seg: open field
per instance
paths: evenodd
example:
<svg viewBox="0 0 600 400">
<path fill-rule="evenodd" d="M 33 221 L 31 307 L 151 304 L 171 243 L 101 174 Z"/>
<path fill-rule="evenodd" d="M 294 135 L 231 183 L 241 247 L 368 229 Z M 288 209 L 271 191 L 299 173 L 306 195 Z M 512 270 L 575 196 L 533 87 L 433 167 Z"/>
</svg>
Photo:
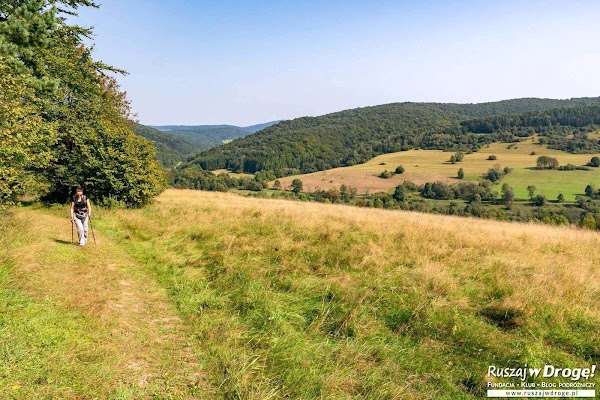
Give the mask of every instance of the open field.
<svg viewBox="0 0 600 400">
<path fill-rule="evenodd" d="M 585 165 L 595 154 L 572 154 L 557 150 L 552 150 L 534 142 L 530 139 L 509 150 L 507 143 L 495 143 L 475 153 L 466 155 L 461 163 L 451 164 L 448 160 L 453 153 L 433 150 L 413 150 L 382 155 L 374 158 L 366 163 L 349 167 L 344 167 L 308 174 L 280 178 L 283 187 L 288 187 L 293 179 L 298 178 L 302 180 L 305 191 L 312 191 L 318 187 L 326 190 L 332 187 L 338 188 L 342 184 L 357 187 L 359 193 L 383 191 L 388 190 L 407 180 L 419 184 L 440 180 L 449 183 L 457 183 L 456 175 L 459 168 L 463 168 L 466 180 L 478 180 L 488 169 L 497 166 L 514 168 L 513 174 L 507 176 L 499 184 L 506 182 L 513 186 L 518 198 L 527 198 L 526 187 L 531 184 L 537 185 L 540 193 L 545 193 L 554 199 L 561 191 L 567 200 L 573 200 L 576 195 L 583 192 L 587 184 L 592 183 L 600 184 L 600 168 L 589 171 L 540 171 L 528 169 L 535 166 L 537 158 L 542 154 L 557 158 L 561 165 L 566 164 Z M 385 170 L 392 171 L 400 164 L 405 168 L 405 173 L 388 179 L 383 179 L 376 176 Z M 491 155 L 496 155 L 498 159 L 494 162 L 486 159 Z M 533 150 L 536 154 L 530 155 Z"/>
<path fill-rule="evenodd" d="M 562 193 L 567 201 L 573 201 L 577 195 L 584 195 L 585 188 L 589 183 L 597 188 L 600 187 L 600 172 L 597 168 L 590 171 L 583 171 L 579 170 L 573 171 L 541 170 L 525 169 L 515 169 L 512 173 L 504 177 L 501 181 L 498 187 L 504 183 L 508 184 L 515 189 L 516 198 L 524 199 L 528 198 L 527 186 L 534 185 L 537 189 L 536 194 L 543 194 L 549 199 L 553 200 L 557 198 L 558 194 Z"/>
<path fill-rule="evenodd" d="M 224 193 L 168 190 L 152 205 L 140 210 L 97 210 L 95 218 L 98 244 L 79 249 L 70 245 L 70 227 L 64 207 L 45 209 L 23 208 L 0 220 L 0 260 L 2 264 L 0 299 L 0 343 L 10 343 L 0 355 L 0 393 L 9 393 L 11 398 L 92 398 L 311 399 L 324 398 L 347 399 L 476 399 L 484 396 L 487 365 L 511 367 L 552 365 L 583 368 L 600 360 L 597 326 L 600 322 L 600 236 L 592 231 L 330 205 L 248 198 Z"/>
<path fill-rule="evenodd" d="M 226 173 L 233 177 L 238 178 L 251 178 L 255 176 L 253 174 L 243 173 L 235 173 L 230 171 L 226 169 L 219 169 L 217 170 L 213 170 L 212 173 L 216 175 L 218 175 L 222 173 Z"/>
</svg>

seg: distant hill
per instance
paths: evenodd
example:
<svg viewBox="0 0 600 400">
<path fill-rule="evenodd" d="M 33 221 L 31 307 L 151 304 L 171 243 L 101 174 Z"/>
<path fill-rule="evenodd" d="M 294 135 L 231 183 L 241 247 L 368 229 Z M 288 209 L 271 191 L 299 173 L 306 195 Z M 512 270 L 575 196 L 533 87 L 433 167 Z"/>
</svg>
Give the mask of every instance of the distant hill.
<svg viewBox="0 0 600 400">
<path fill-rule="evenodd" d="M 512 114 L 540 112 L 559 108 L 583 106 L 600 102 L 600 97 L 594 98 L 577 98 L 565 100 L 527 98 L 477 104 L 416 103 L 407 102 L 353 109 L 316 117 L 306 117 L 285 121 L 233 142 L 201 153 L 181 168 L 197 165 L 206 170 L 226 168 L 236 172 L 274 171 L 278 176 L 312 172 L 362 163 L 380 154 L 402 151 L 414 148 L 475 151 L 485 144 L 508 138 L 513 134 L 501 131 L 483 135 L 469 130 L 470 125 L 462 126 L 461 122 Z"/>
<path fill-rule="evenodd" d="M 157 158 L 165 168 L 170 168 L 185 160 L 188 156 L 207 148 L 203 148 L 197 144 L 186 139 L 166 132 L 162 132 L 151 127 L 140 124 L 135 124 L 134 129 L 134 133 L 147 139 L 153 142 L 157 151 Z"/>
<path fill-rule="evenodd" d="M 192 126 L 182 125 L 175 125 L 153 126 L 155 129 L 182 137 L 191 142 L 195 143 L 205 149 L 219 146 L 232 140 L 245 137 L 246 136 L 278 123 L 280 121 L 273 121 L 265 123 L 244 127 L 229 125 L 196 125 Z"/>
<path fill-rule="evenodd" d="M 261 130 L 276 124 L 280 122 L 281 121 L 273 121 L 265 123 L 244 127 L 242 127 L 242 129 L 248 132 L 253 133 L 257 132 Z"/>
</svg>

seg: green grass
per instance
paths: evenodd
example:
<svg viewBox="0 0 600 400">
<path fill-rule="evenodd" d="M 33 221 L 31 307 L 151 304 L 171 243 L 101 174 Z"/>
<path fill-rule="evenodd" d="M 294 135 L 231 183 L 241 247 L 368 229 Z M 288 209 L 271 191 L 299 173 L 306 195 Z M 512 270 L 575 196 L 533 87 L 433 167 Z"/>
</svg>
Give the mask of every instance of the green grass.
<svg viewBox="0 0 600 400">
<path fill-rule="evenodd" d="M 65 210 L 20 210 L 4 231 L 24 232 L 17 241 L 0 239 L 3 260 L 12 265 L 0 275 L 2 369 L 0 392 L 11 393 L 14 398 L 48 397 L 97 398 L 316 399 L 474 399 L 485 397 L 487 365 L 587 367 L 600 359 L 596 328 L 600 322 L 600 239 L 595 233 L 581 230 L 339 206 L 249 198 L 231 194 L 168 190 L 156 203 L 140 210 L 97 210 L 96 227 L 100 245 L 79 250 L 61 242 L 48 247 L 53 238 L 70 235 L 59 224 Z M 105 316 L 100 324 L 92 311 L 102 304 L 77 296 L 69 302 L 71 286 L 109 304 L 124 293 L 135 294 L 139 301 L 129 301 L 130 309 Z M 183 377 L 186 368 L 173 350 L 159 340 L 164 336 L 168 342 L 180 340 L 195 356 L 204 383 L 195 386 Z M 172 315 L 163 307 L 142 312 L 145 306 L 169 300 L 184 324 L 173 333 L 152 330 L 152 320 Z M 138 372 L 117 367 L 135 353 L 135 360 L 147 360 L 147 370 L 156 373 L 151 385 L 137 386 Z M 116 328 L 134 331 L 123 340 L 111 336 Z M 34 220 L 33 232 L 19 221 Z M 82 269 L 67 268 L 75 259 Z M 117 287 L 127 279 L 126 291 Z M 61 287 L 60 278 L 69 281 Z"/>
<path fill-rule="evenodd" d="M 553 240 L 532 246 L 533 234 L 525 230 L 508 236 L 500 231 L 515 225 L 490 223 L 502 243 L 498 252 L 509 260 L 522 260 L 514 266 L 495 257 L 492 243 L 481 242 L 481 237 L 493 237 L 490 232 L 473 233 L 472 239 L 463 234 L 483 222 L 466 223 L 469 228 L 456 226 L 459 220 L 430 217 L 436 226 L 424 225 L 425 215 L 405 221 L 402 213 L 365 211 L 341 207 L 242 199 L 229 195 L 170 191 L 159 205 L 131 213 L 120 213 L 111 230 L 119 242 L 154 272 L 196 334 L 199 346 L 203 347 L 209 381 L 217 384 L 217 398 L 362 398 L 369 399 L 422 398 L 480 398 L 485 391 L 484 372 L 490 362 L 502 365 L 553 363 L 557 365 L 587 365 L 600 354 L 592 332 L 571 328 L 580 319 L 584 327 L 598 321 L 597 306 L 591 314 L 582 311 L 591 304 L 573 307 L 536 296 L 547 291 L 534 275 L 539 262 L 545 264 L 540 276 L 563 276 L 566 259 L 557 259 Z M 515 330 L 499 326 L 512 313 L 522 319 Z M 547 270 L 548 259 L 559 265 L 556 271 Z M 184 219 L 192 224 L 172 224 Z M 398 228 L 385 224 L 393 220 Z M 515 267 L 525 275 L 515 275 Z"/>
<path fill-rule="evenodd" d="M 6 216 L 0 216 L 0 262 L 2 266 L 0 273 L 0 393 L 10 398 L 21 399 L 44 398 L 72 398 L 93 397 L 97 393 L 103 393 L 112 385 L 120 386 L 110 368 L 97 361 L 105 355 L 100 345 L 103 336 L 109 334 L 97 320 L 77 310 L 67 310 L 51 298 L 35 298 L 18 289 L 19 279 L 15 272 L 13 264 L 7 253 L 10 247 L 26 246 L 35 239 L 19 229 L 15 223 Z"/>
<path fill-rule="evenodd" d="M 516 169 L 502 179 L 498 186 L 506 183 L 513 187 L 516 197 L 520 199 L 528 199 L 529 195 L 526 186 L 533 185 L 537 187 L 536 194 L 540 194 L 544 195 L 549 199 L 556 199 L 559 193 L 562 193 L 567 201 L 573 201 L 577 195 L 584 195 L 585 187 L 590 184 L 596 187 L 600 186 L 600 168 L 594 168 L 590 171 L 579 170 L 571 171 L 545 170 L 525 169 Z"/>
<path fill-rule="evenodd" d="M 31 207 L 0 216 L 0 392 L 2 398 L 19 399 L 101 399 L 193 398 L 204 391 L 187 377 L 189 367 L 182 363 L 179 350 L 172 343 L 177 343 L 178 337 L 172 332 L 173 326 L 166 329 L 159 326 L 161 318 L 171 317 L 159 307 L 162 299 L 150 279 L 115 246 L 98 231 L 99 246 L 91 244 L 82 249 L 70 244 L 70 226 L 65 208 L 35 209 Z M 136 289 L 142 284 L 145 288 L 141 292 Z M 168 345 L 162 340 L 173 340 Z M 151 306 L 141 302 L 154 302 Z"/>
</svg>

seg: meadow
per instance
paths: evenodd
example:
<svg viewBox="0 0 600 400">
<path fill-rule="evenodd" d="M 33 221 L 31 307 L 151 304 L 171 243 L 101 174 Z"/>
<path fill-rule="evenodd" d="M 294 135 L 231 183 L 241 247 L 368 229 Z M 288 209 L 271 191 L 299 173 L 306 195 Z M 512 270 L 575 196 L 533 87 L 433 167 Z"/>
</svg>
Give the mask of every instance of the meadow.
<svg viewBox="0 0 600 400">
<path fill-rule="evenodd" d="M 561 192 L 567 201 L 573 201 L 577 195 L 583 194 L 585 187 L 589 184 L 600 186 L 600 169 L 568 171 L 541 171 L 535 169 L 537 157 L 544 155 L 557 158 L 561 165 L 572 164 L 579 166 L 587 164 L 593 156 L 600 156 L 596 154 L 573 154 L 558 150 L 553 150 L 539 144 L 536 137 L 512 146 L 506 143 L 494 143 L 474 153 L 465 155 L 464 161 L 454 164 L 449 162 L 450 156 L 455 153 L 435 150 L 412 150 L 381 155 L 363 164 L 312 173 L 281 178 L 282 187 L 289 187 L 293 179 L 301 179 L 306 191 L 313 191 L 317 188 L 326 190 L 333 187 L 338 188 L 343 184 L 357 188 L 359 193 L 373 193 L 381 191 L 388 191 L 405 181 L 410 181 L 420 185 L 426 182 L 443 181 L 450 184 L 458 182 L 457 173 L 459 168 L 463 168 L 466 180 L 480 180 L 485 173 L 496 165 L 512 168 L 513 172 L 498 182 L 498 191 L 504 182 L 512 186 L 518 199 L 528 199 L 527 185 L 536 185 L 537 193 L 546 195 L 550 199 L 555 199 Z M 384 179 L 378 177 L 384 170 L 393 171 L 400 164 L 406 169 L 403 174 Z M 489 155 L 495 155 L 497 160 L 488 160 Z"/>
<path fill-rule="evenodd" d="M 0 259 L 2 266 L 0 300 L 0 391 L 15 399 L 49 398 L 354 399 L 475 399 L 485 396 L 487 366 L 493 364 L 509 367 L 554 365 L 566 367 L 587 367 L 600 359 L 597 329 L 600 317 L 600 237 L 594 232 L 574 228 L 512 223 L 404 212 L 242 197 L 228 193 L 168 190 L 152 205 L 138 210 L 97 210 L 94 219 L 98 244 L 79 249 L 70 244 L 70 225 L 65 207 L 26 206 L 0 218 Z"/>
<path fill-rule="evenodd" d="M 225 169 L 218 169 L 212 171 L 213 174 L 218 175 L 224 173 L 228 174 L 233 177 L 238 178 L 253 178 L 254 176 L 253 174 L 245 173 L 234 173 Z"/>
</svg>

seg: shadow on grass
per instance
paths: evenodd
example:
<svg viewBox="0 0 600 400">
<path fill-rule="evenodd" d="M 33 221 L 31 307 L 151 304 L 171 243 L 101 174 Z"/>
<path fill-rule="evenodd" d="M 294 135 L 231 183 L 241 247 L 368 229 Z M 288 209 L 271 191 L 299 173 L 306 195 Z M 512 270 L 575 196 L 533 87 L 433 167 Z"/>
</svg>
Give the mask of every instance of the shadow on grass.
<svg viewBox="0 0 600 400">
<path fill-rule="evenodd" d="M 65 240 L 59 239 L 54 238 L 53 240 L 57 243 L 65 245 L 76 245 L 76 243 L 74 242 L 69 241 Z"/>
</svg>

